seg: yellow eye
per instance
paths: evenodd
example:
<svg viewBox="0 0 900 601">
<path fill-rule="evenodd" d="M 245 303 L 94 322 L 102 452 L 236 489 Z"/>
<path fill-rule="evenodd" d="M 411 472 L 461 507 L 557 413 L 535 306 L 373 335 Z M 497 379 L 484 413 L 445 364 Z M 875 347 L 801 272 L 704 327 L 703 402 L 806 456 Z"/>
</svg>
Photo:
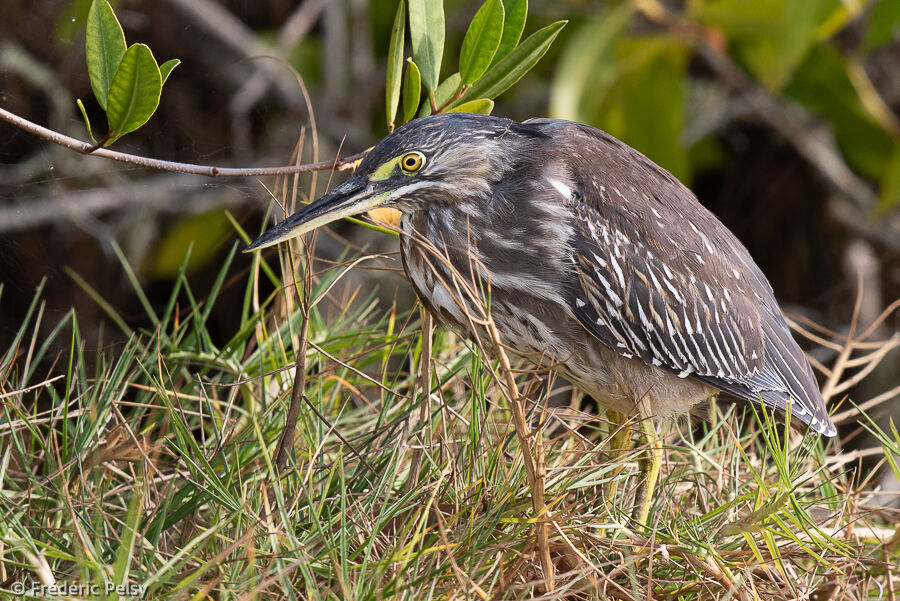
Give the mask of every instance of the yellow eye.
<svg viewBox="0 0 900 601">
<path fill-rule="evenodd" d="M 411 152 L 402 156 L 400 160 L 400 166 L 403 171 L 409 173 L 413 173 L 419 171 L 423 166 L 425 162 L 425 156 L 418 152 Z"/>
</svg>

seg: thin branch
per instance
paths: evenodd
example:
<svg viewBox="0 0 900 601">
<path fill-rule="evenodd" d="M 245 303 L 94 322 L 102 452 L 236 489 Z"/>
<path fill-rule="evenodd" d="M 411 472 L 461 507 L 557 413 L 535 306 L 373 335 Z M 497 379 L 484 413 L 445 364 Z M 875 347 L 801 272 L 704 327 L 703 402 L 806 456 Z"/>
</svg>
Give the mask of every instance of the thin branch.
<svg viewBox="0 0 900 601">
<path fill-rule="evenodd" d="M 896 397 L 900 397 L 900 386 L 897 386 L 857 406 L 832 416 L 833 422 L 837 424 L 842 423 L 867 411 L 874 407 L 890 400 Z"/>
<path fill-rule="evenodd" d="M 287 466 L 289 457 L 293 454 L 294 443 L 300 407 L 302 403 L 306 380 L 306 354 L 308 339 L 308 329 L 309 321 L 307 304 L 304 312 L 299 335 L 299 339 L 296 349 L 296 358 L 293 383 L 290 401 L 284 427 L 276 447 L 276 470 L 278 474 L 282 474 Z"/>
<path fill-rule="evenodd" d="M 488 317 L 487 330 L 495 349 L 505 381 L 509 403 L 520 444 L 528 478 L 532 491 L 532 504 L 536 522 L 535 526 L 537 537 L 537 550 L 543 574 L 545 590 L 549 593 L 555 589 L 554 568 L 549 550 L 549 523 L 550 513 L 545 500 L 545 488 L 546 466 L 540 429 L 536 434 L 532 432 L 526 420 L 523 399 L 519 394 L 509 359 L 501 343 L 500 335 L 493 318 Z"/>
<path fill-rule="evenodd" d="M 361 153 L 342 159 L 334 159 L 305 164 L 275 167 L 243 168 L 234 168 L 198 165 L 150 158 L 113 151 L 105 148 L 95 149 L 94 145 L 65 135 L 32 122 L 0 107 L 0 119 L 36 136 L 82 154 L 96 156 L 152 169 L 215 177 L 248 177 L 272 175 L 285 175 L 335 169 L 339 171 L 354 169 L 365 154 Z"/>
</svg>

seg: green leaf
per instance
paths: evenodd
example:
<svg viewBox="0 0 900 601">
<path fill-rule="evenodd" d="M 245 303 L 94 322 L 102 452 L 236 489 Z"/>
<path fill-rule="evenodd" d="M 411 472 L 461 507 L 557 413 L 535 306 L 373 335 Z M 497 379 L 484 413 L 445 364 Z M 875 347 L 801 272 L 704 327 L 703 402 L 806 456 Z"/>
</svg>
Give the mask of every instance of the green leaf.
<svg viewBox="0 0 900 601">
<path fill-rule="evenodd" d="M 418 107 L 421 93 L 421 78 L 419 69 L 416 64 L 412 59 L 407 59 L 407 66 L 403 83 L 403 98 L 404 122 L 409 121 L 414 118 Z"/>
<path fill-rule="evenodd" d="M 641 151 L 683 181 L 690 180 L 691 168 L 688 151 L 679 141 L 684 125 L 686 67 L 689 50 L 684 40 L 675 35 L 626 36 L 628 25 L 633 14 L 633 7 L 626 3 L 597 17 L 577 30 L 569 40 L 560 58 L 551 89 L 550 116 L 588 123 L 605 130 Z"/>
<path fill-rule="evenodd" d="M 619 64 L 628 67 L 621 71 L 604 94 L 597 90 L 594 109 L 589 122 L 605 130 L 642 152 L 684 182 L 690 182 L 691 172 L 688 151 L 679 140 L 685 125 L 685 92 L 686 72 L 690 49 L 683 39 L 674 36 L 630 37 L 619 46 Z M 654 90 L 651 95 L 646 90 Z"/>
<path fill-rule="evenodd" d="M 421 71 L 422 82 L 427 90 L 431 92 L 436 90 L 439 79 L 444 44 L 445 30 L 443 0 L 408 0 L 410 34 L 414 58 Z"/>
<path fill-rule="evenodd" d="M 477 12 L 469 26 L 462 45 L 459 64 L 461 77 L 464 84 L 468 85 L 479 79 L 489 67 L 498 48 L 502 37 L 504 24 L 504 8 L 501 0 L 486 0 Z"/>
<path fill-rule="evenodd" d="M 589 121 L 588 107 L 596 105 L 597 98 L 605 95 L 620 71 L 616 53 L 617 45 L 625 32 L 633 11 L 629 2 L 602 14 L 577 29 L 567 42 L 557 65 L 550 92 L 550 114 L 555 117 L 577 121 Z"/>
<path fill-rule="evenodd" d="M 86 29 L 86 42 L 85 47 L 87 68 L 91 85 L 97 100 L 103 110 L 107 110 L 107 99 L 112 80 L 126 51 L 126 45 L 124 33 L 109 3 L 105 0 L 93 0 L 88 15 Z"/>
<path fill-rule="evenodd" d="M 458 72 L 449 76 L 440 84 L 435 92 L 435 97 L 436 105 L 440 108 L 450 102 L 460 89 L 462 84 L 461 80 L 461 76 Z"/>
<path fill-rule="evenodd" d="M 459 73 L 454 73 L 441 82 L 434 94 L 435 104 L 439 110 L 449 104 L 461 88 L 461 77 Z M 430 103 L 423 103 L 419 111 L 418 117 L 423 117 L 431 114 L 431 108 Z"/>
<path fill-rule="evenodd" d="M 900 3 L 895 0 L 877 0 L 870 12 L 862 46 L 870 50 L 900 40 Z"/>
<path fill-rule="evenodd" d="M 403 64 L 403 58 L 405 38 L 405 0 L 400 0 L 392 28 L 388 54 L 386 82 L 386 101 L 387 121 L 389 132 L 393 129 L 400 98 Z"/>
<path fill-rule="evenodd" d="M 492 61 L 491 66 L 493 66 L 508 55 L 517 45 L 524 30 L 527 16 L 528 4 L 527 0 L 504 0 L 505 19 L 500 43 Z"/>
<path fill-rule="evenodd" d="M 164 85 L 172 71 L 182 62 L 178 59 L 170 59 L 159 66 L 161 77 L 161 84 Z"/>
<path fill-rule="evenodd" d="M 110 130 L 109 144 L 144 124 L 154 113 L 159 103 L 162 84 L 161 72 L 149 48 L 143 44 L 133 44 L 124 54 L 109 88 L 107 118 Z"/>
<path fill-rule="evenodd" d="M 486 115 L 490 115 L 494 106 L 494 102 L 487 98 L 482 98 L 470 101 L 461 104 L 448 110 L 447 112 L 464 113 L 476 113 Z"/>
<path fill-rule="evenodd" d="M 841 151 L 851 168 L 876 181 L 883 177 L 889 159 L 897 146 L 890 135 L 865 107 L 850 77 L 846 59 L 829 43 L 823 42 L 815 45 L 789 85 L 784 90 L 787 95 L 797 100 L 827 121 Z"/>
<path fill-rule="evenodd" d="M 701 24 L 717 28 L 726 35 L 736 54 L 759 81 L 770 90 L 780 90 L 789 80 L 819 36 L 819 27 L 829 21 L 836 11 L 845 10 L 839 0 L 729 0 L 717 0 L 713 2 L 698 3 L 693 15 Z"/>
<path fill-rule="evenodd" d="M 539 30 L 531 35 L 508 55 L 488 71 L 483 77 L 470 87 L 466 93 L 454 106 L 473 99 L 482 98 L 495 98 L 507 90 L 529 71 L 540 59 L 546 52 L 562 28 L 566 25 L 567 21 L 558 21 Z"/>
</svg>

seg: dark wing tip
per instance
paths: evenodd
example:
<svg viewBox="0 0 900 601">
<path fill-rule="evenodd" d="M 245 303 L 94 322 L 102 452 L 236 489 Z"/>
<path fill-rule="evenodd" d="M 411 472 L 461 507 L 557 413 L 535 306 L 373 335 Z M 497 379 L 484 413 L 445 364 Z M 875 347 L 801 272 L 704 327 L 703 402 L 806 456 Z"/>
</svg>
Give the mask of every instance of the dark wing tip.
<svg viewBox="0 0 900 601">
<path fill-rule="evenodd" d="M 827 414 L 816 412 L 808 423 L 808 426 L 819 434 L 833 439 L 837 434 L 837 430 L 835 425 Z"/>
</svg>

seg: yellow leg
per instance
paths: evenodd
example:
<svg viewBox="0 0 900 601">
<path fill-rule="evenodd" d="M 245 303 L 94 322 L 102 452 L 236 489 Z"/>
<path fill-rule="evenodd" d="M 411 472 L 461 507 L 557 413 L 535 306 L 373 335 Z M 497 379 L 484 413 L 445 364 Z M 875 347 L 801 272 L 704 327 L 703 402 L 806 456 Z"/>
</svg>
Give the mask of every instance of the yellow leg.
<svg viewBox="0 0 900 601">
<path fill-rule="evenodd" d="M 640 481 L 635 496 L 635 504 L 631 518 L 646 526 L 650 507 L 661 467 L 663 453 L 662 441 L 651 419 L 644 416 L 641 421 L 641 443 L 647 450 L 639 459 Z"/>
<path fill-rule="evenodd" d="M 606 497 L 610 506 L 617 493 L 619 476 L 624 468 L 624 464 L 621 463 L 625 452 L 631 448 L 631 427 L 629 423 L 629 419 L 627 415 L 611 410 L 607 410 L 607 416 L 610 422 L 610 426 L 611 436 L 609 441 L 610 449 L 610 461 L 620 463 L 611 474 L 611 479 L 606 486 Z"/>
</svg>

